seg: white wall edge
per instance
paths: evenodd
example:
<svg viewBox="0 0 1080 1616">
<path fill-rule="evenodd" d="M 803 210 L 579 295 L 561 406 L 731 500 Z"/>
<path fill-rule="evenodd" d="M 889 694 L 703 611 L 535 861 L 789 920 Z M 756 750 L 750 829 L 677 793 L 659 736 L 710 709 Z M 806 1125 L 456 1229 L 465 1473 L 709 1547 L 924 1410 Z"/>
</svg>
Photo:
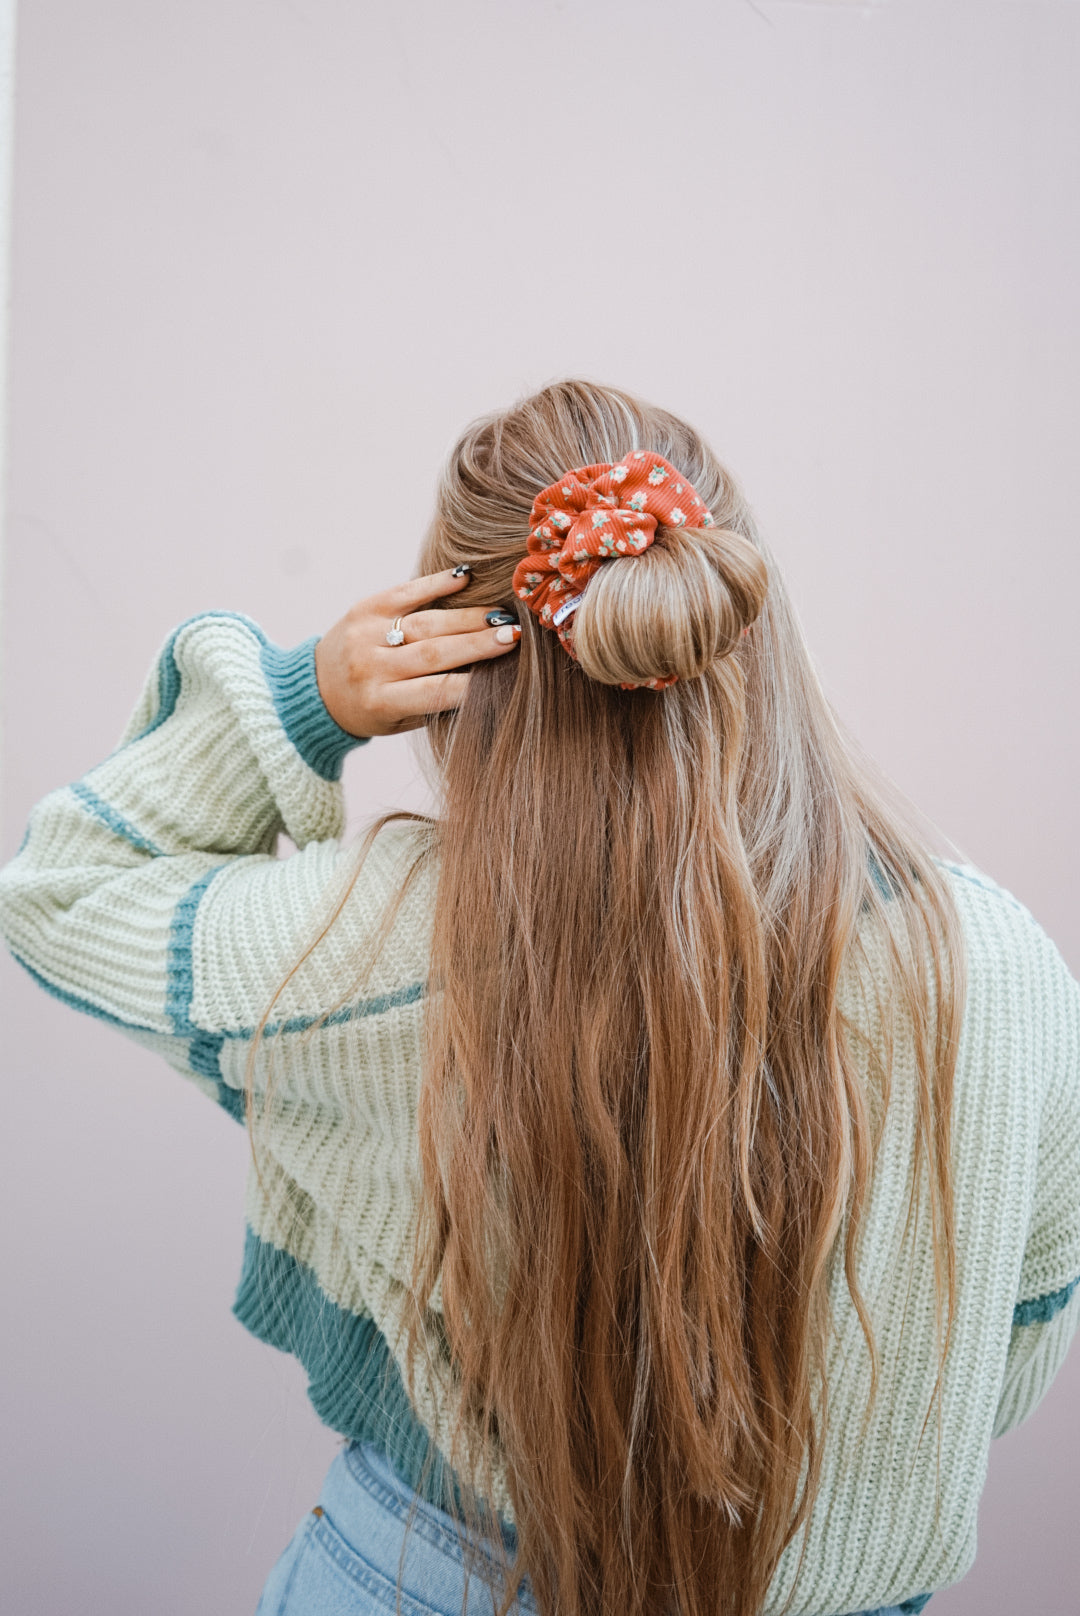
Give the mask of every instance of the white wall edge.
<svg viewBox="0 0 1080 1616">
<path fill-rule="evenodd" d="M 5 547 L 7 524 L 7 482 L 8 414 L 7 409 L 8 341 L 10 322 L 11 248 L 15 83 L 16 0 L 0 0 L 0 715 L 3 697 L 3 650 Z M 0 716 L 0 761 L 3 756 L 3 730 Z"/>
</svg>

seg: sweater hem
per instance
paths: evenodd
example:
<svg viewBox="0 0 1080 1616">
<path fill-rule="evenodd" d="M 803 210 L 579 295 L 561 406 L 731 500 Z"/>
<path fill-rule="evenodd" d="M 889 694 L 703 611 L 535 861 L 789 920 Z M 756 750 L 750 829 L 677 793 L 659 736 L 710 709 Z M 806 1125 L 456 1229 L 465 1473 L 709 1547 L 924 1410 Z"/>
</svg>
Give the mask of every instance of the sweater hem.
<svg viewBox="0 0 1080 1616">
<path fill-rule="evenodd" d="M 322 1423 L 353 1442 L 376 1445 L 403 1482 L 429 1503 L 454 1515 L 462 1515 L 462 1494 L 458 1477 L 413 1410 L 400 1370 L 374 1318 L 342 1308 L 324 1293 L 313 1270 L 283 1249 L 261 1239 L 247 1226 L 241 1275 L 232 1312 L 245 1329 L 262 1341 L 297 1358 L 308 1376 L 308 1396 Z M 513 1524 L 498 1517 L 503 1530 L 513 1532 Z"/>
</svg>

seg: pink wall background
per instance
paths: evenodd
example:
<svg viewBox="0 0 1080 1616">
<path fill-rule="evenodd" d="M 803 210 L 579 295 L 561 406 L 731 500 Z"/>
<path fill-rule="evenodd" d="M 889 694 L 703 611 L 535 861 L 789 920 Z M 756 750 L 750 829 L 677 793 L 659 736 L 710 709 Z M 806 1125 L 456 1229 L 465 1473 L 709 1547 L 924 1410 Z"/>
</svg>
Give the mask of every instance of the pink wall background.
<svg viewBox="0 0 1080 1616">
<path fill-rule="evenodd" d="M 886 767 L 973 859 L 1027 902 L 1080 975 L 1080 874 L 1076 844 L 1079 562 L 1074 484 L 1080 337 L 1080 7 L 999 0 L 667 0 L 394 0 L 183 0 L 24 0 L 19 16 L 6 578 L 4 858 L 15 850 L 31 803 L 111 750 L 161 640 L 186 615 L 211 606 L 247 611 L 285 645 L 327 627 L 351 601 L 409 572 L 442 455 L 465 420 L 561 373 L 591 374 L 638 390 L 701 423 L 748 489 L 793 587 L 830 696 Z M 241 1248 L 245 1135 L 161 1064 L 42 995 L 3 957 L 5 1083 L 0 1178 L 4 1203 L 3 1611 L 13 1616 L 243 1616 L 316 1488 L 336 1444 L 307 1407 L 298 1370 L 248 1338 L 228 1314 Z M 975 1571 L 931 1606 L 937 1616 L 1075 1616 L 1080 1604 L 1075 1525 L 1080 1463 L 1080 1351 L 1029 1426 L 994 1447 Z M 350 760 L 353 820 L 421 794 L 406 742 L 382 741 Z"/>
</svg>

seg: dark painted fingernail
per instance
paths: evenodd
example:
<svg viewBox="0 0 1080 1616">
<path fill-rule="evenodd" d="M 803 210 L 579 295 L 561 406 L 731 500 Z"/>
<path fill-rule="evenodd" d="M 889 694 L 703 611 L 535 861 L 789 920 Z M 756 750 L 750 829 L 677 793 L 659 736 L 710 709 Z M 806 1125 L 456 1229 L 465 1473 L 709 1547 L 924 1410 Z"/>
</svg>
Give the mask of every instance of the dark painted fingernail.
<svg viewBox="0 0 1080 1616">
<path fill-rule="evenodd" d="M 493 627 L 514 624 L 518 621 L 515 615 L 502 609 L 495 609 L 485 614 L 485 622 Z"/>
<path fill-rule="evenodd" d="M 471 573 L 471 565 L 463 563 L 456 566 L 452 571 L 452 576 L 456 577 L 460 577 Z"/>
</svg>

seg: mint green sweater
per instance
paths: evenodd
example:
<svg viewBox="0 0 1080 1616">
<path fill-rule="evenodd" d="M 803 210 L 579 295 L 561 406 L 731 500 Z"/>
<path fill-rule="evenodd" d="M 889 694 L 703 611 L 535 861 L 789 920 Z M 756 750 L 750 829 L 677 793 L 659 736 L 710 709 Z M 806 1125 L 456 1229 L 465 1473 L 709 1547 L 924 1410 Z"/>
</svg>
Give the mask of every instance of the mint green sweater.
<svg viewBox="0 0 1080 1616">
<path fill-rule="evenodd" d="M 953 1583 L 970 1566 L 990 1440 L 1028 1416 L 1051 1383 L 1080 1317 L 1080 990 L 1053 944 L 1021 903 L 976 869 L 942 861 L 956 895 L 968 943 L 970 980 L 956 1084 L 954 1123 L 959 1282 L 956 1327 L 944 1378 L 939 1451 L 933 1422 L 922 1432 L 935 1377 L 933 1268 L 925 1220 L 902 1242 L 910 1172 L 914 1062 L 900 1029 L 893 1090 L 866 1216 L 860 1271 L 882 1358 L 879 1393 L 864 1431 L 868 1359 L 839 1263 L 831 1283 L 836 1324 L 827 1361 L 830 1419 L 820 1492 L 808 1524 L 780 1562 L 765 1616 L 781 1611 L 806 1544 L 791 1616 L 882 1606 Z M 242 1084 L 253 1032 L 286 971 L 316 932 L 334 891 L 355 867 L 355 852 L 343 846 L 342 758 L 358 742 L 332 721 L 317 691 L 313 640 L 282 652 L 246 617 L 210 612 L 180 625 L 165 645 L 116 751 L 78 783 L 52 792 L 34 810 L 22 849 L 0 874 L 0 927 L 14 955 L 55 998 L 117 1027 L 174 1066 L 235 1118 L 242 1116 Z M 274 1010 L 274 1101 L 262 1136 L 261 1177 L 249 1177 L 245 1247 L 235 1312 L 246 1328 L 303 1361 L 320 1418 L 347 1437 L 378 1441 L 414 1485 L 430 1445 L 435 1463 L 425 1492 L 440 1503 L 452 1496 L 453 1477 L 440 1452 L 457 1405 L 433 1302 L 428 1353 L 411 1403 L 402 1381 L 401 1325 L 419 1188 L 416 1124 L 433 868 L 411 888 L 360 996 L 316 1026 L 343 991 L 424 831 L 393 825 L 380 834 L 338 922 L 289 981 Z M 880 1042 L 865 987 L 851 976 L 841 1007 Z M 513 1521 L 501 1458 L 495 1453 L 494 1505 Z M 260 1045 L 255 1087 L 265 1085 L 269 1057 Z M 281 831 L 299 851 L 276 857 Z M 868 934 L 871 965 L 883 959 Z"/>
</svg>

